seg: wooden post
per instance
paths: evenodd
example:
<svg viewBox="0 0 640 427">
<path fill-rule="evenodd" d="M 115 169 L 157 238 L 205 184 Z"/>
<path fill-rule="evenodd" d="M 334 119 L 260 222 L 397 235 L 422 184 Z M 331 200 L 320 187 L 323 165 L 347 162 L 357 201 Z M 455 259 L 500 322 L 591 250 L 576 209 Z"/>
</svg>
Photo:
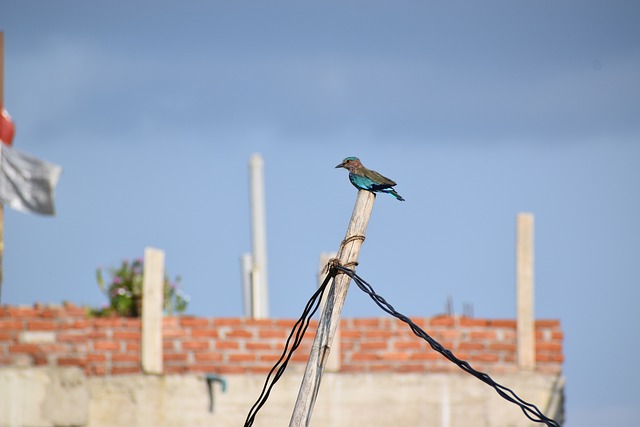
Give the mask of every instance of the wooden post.
<svg viewBox="0 0 640 427">
<path fill-rule="evenodd" d="M 530 213 L 519 213 L 517 217 L 516 238 L 516 292 L 517 324 L 517 354 L 519 367 L 525 369 L 535 369 L 535 338 L 534 315 L 534 216 Z"/>
<path fill-rule="evenodd" d="M 3 268 L 4 242 L 4 210 L 3 205 L 4 204 L 0 203 L 0 305 L 2 302 Z M 4 99 L 4 33 L 0 30 L 0 112 L 2 111 L 4 104 L 3 105 Z"/>
<path fill-rule="evenodd" d="M 333 341 L 333 346 L 325 366 L 325 370 L 329 372 L 336 372 L 340 370 L 341 364 L 340 330 L 339 325 L 337 326 Z M 320 255 L 318 277 L 318 287 L 323 283 L 328 273 L 325 268 L 331 258 L 337 258 L 338 254 L 334 252 L 328 253 L 323 252 Z M 324 292 L 320 305 L 321 315 L 325 310 L 327 299 L 329 292 Z"/>
<path fill-rule="evenodd" d="M 144 373 L 151 374 L 162 374 L 163 370 L 162 323 L 162 318 L 164 291 L 164 252 L 158 249 L 150 248 L 145 248 L 144 253 L 142 315 L 142 343 L 141 347 L 142 353 L 142 368 Z"/>
<path fill-rule="evenodd" d="M 339 323 L 341 313 L 351 278 L 345 274 L 337 274 L 329 293 L 326 306 L 322 313 L 317 330 L 289 426 L 291 427 L 308 426 L 319 387 L 322 375 L 331 347 L 332 341 Z M 365 234 L 375 199 L 375 195 L 369 191 L 359 190 L 350 222 L 343 242 L 338 253 L 338 257 L 342 265 L 349 265 L 356 262 Z"/>
</svg>

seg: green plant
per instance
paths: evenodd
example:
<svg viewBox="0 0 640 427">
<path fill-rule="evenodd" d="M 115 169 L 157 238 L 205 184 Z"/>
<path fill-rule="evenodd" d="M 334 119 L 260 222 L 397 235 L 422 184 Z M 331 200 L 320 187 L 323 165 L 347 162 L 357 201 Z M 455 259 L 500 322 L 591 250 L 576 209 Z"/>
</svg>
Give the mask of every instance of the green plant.
<svg viewBox="0 0 640 427">
<path fill-rule="evenodd" d="M 112 314 L 131 317 L 137 317 L 141 315 L 141 307 L 143 295 L 143 279 L 144 267 L 143 260 L 139 258 L 131 262 L 123 260 L 118 268 L 109 268 L 110 282 L 106 284 L 104 278 L 103 271 L 100 267 L 96 271 L 96 276 L 99 287 L 109 300 L 108 306 L 100 309 L 93 310 L 93 314 L 99 316 L 106 316 Z M 183 292 L 180 286 L 181 279 L 178 275 L 174 281 L 169 280 L 169 276 L 165 273 L 163 292 L 164 296 L 163 305 L 164 312 L 169 315 L 182 313 L 186 310 L 189 300 L 189 296 Z"/>
</svg>

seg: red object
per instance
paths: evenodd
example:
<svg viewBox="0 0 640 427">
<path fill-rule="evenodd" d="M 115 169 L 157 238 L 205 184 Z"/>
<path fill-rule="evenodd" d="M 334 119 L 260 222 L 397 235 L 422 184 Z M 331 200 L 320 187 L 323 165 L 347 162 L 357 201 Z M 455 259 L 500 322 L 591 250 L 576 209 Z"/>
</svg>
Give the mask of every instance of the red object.
<svg viewBox="0 0 640 427">
<path fill-rule="evenodd" d="M 3 143 L 7 145 L 11 145 L 15 134 L 15 126 L 8 113 L 4 108 L 0 112 L 0 139 Z"/>
</svg>

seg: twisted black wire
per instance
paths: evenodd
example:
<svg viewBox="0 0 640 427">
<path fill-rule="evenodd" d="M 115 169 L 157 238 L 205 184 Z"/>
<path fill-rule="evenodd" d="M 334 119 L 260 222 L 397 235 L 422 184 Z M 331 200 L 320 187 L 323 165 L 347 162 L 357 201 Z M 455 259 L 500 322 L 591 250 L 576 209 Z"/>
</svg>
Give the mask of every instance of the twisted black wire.
<svg viewBox="0 0 640 427">
<path fill-rule="evenodd" d="M 323 295 L 328 283 L 335 275 L 335 269 L 333 273 L 329 272 L 323 282 L 307 303 L 300 318 L 294 325 L 290 334 L 286 341 L 284 350 L 281 356 L 272 368 L 266 377 L 264 386 L 259 397 L 250 410 L 245 421 L 244 427 L 249 427 L 253 425 L 257 413 L 266 402 L 274 385 L 278 381 L 285 371 L 289 361 L 295 351 L 300 345 L 311 320 L 319 307 Z M 295 338 L 289 350 L 289 344 L 295 332 Z M 270 382 L 271 374 L 274 374 L 271 383 Z"/>
<path fill-rule="evenodd" d="M 534 405 L 523 400 L 519 397 L 512 390 L 497 383 L 487 374 L 476 370 L 467 362 L 458 358 L 449 350 L 444 347 L 413 322 L 409 318 L 395 310 L 392 305 L 374 291 L 371 285 L 357 275 L 355 271 L 335 264 L 333 268 L 350 276 L 361 290 L 370 296 L 373 300 L 382 310 L 408 324 L 414 334 L 428 342 L 432 348 L 466 372 L 472 375 L 493 388 L 502 398 L 519 406 L 527 418 L 535 422 L 543 423 L 550 427 L 561 427 L 556 421 L 547 417 Z"/>
</svg>

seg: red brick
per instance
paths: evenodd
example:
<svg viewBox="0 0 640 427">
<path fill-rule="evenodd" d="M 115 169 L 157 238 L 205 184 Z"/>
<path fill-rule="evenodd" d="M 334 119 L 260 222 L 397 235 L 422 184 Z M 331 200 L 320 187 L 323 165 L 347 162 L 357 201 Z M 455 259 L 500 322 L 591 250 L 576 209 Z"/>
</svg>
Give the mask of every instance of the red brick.
<svg viewBox="0 0 640 427">
<path fill-rule="evenodd" d="M 106 366 L 102 365 L 89 365 L 85 368 L 85 372 L 87 375 L 96 376 L 102 376 L 107 374 Z"/>
<path fill-rule="evenodd" d="M 81 329 L 90 327 L 91 326 L 93 322 L 91 320 L 87 319 L 82 319 L 78 320 L 74 320 L 72 326 L 73 324 L 73 328 L 77 329 Z"/>
<path fill-rule="evenodd" d="M 9 310 L 9 316 L 13 318 L 18 317 L 23 317 L 21 318 L 30 317 L 37 317 L 38 313 L 38 309 L 30 307 L 9 307 L 8 312 Z"/>
<path fill-rule="evenodd" d="M 210 348 L 209 343 L 208 341 L 184 341 L 182 344 L 182 348 L 185 350 L 207 350 Z"/>
<path fill-rule="evenodd" d="M 416 340 L 412 341 L 397 341 L 393 343 L 393 347 L 398 350 L 419 350 L 423 348 L 424 348 L 424 343 L 416 338 Z"/>
<path fill-rule="evenodd" d="M 216 341 L 214 345 L 216 349 L 221 349 L 219 350 L 226 349 L 238 349 L 239 347 L 239 343 L 235 341 Z"/>
<path fill-rule="evenodd" d="M 439 359 L 443 357 L 434 351 L 431 352 L 426 352 L 414 353 L 410 355 L 410 359 L 413 360 L 431 361 Z"/>
<path fill-rule="evenodd" d="M 425 372 L 425 366 L 421 364 L 416 365 L 412 364 L 402 364 L 393 369 L 397 372 L 410 373 L 418 373 Z"/>
<path fill-rule="evenodd" d="M 243 374 L 247 372 L 248 370 L 247 368 L 240 365 L 224 365 L 220 366 L 216 366 L 216 369 L 219 373 L 224 374 Z M 213 371 L 213 369 L 209 368 L 208 368 L 204 371 Z"/>
<path fill-rule="evenodd" d="M 115 340 L 126 340 L 139 341 L 141 338 L 141 333 L 137 331 L 114 331 L 113 334 L 112 339 Z"/>
<path fill-rule="evenodd" d="M 112 363 L 140 363 L 140 356 L 137 354 L 112 354 L 111 359 Z"/>
<path fill-rule="evenodd" d="M 296 352 L 291 358 L 290 360 L 295 363 L 305 363 L 309 360 L 308 359 L 309 352 Z"/>
<path fill-rule="evenodd" d="M 561 354 L 557 353 L 555 354 L 540 354 L 536 355 L 536 357 L 537 361 L 541 361 L 553 363 L 560 363 L 564 362 L 564 356 Z"/>
<path fill-rule="evenodd" d="M 142 370 L 140 366 L 113 366 L 111 369 L 111 374 L 113 375 L 128 374 L 132 374 L 141 373 Z"/>
<path fill-rule="evenodd" d="M 165 374 L 183 374 L 187 372 L 189 372 L 189 366 L 187 365 L 179 364 L 177 365 L 165 365 L 163 368 Z M 195 372 L 197 371 L 192 371 Z"/>
<path fill-rule="evenodd" d="M 244 324 L 244 318 L 230 317 L 228 318 L 217 318 L 213 319 L 213 326 L 217 327 L 224 326 L 238 326 Z"/>
<path fill-rule="evenodd" d="M 58 308 L 45 307 L 38 312 L 38 317 L 43 318 L 52 318 L 61 317 L 60 315 L 60 311 L 62 311 Z"/>
<path fill-rule="evenodd" d="M 40 349 L 43 353 L 48 354 L 57 353 L 62 354 L 71 352 L 69 350 L 70 346 L 57 343 L 44 343 L 39 345 Z M 83 349 L 86 348 L 83 344 Z"/>
<path fill-rule="evenodd" d="M 459 322 L 460 322 L 460 326 L 469 327 L 485 327 L 489 324 L 488 323 L 487 319 L 471 318 L 466 317 L 462 316 L 464 317 L 460 317 Z"/>
<path fill-rule="evenodd" d="M 487 320 L 489 328 L 490 327 L 497 327 L 512 328 L 516 328 L 516 320 L 504 319 L 489 319 Z"/>
<path fill-rule="evenodd" d="M 458 339 L 461 335 L 461 331 L 457 329 L 441 329 L 439 330 L 429 334 L 434 337 L 437 337 L 438 340 L 445 340 L 449 341 Z M 416 337 L 416 339 L 420 339 L 418 338 Z"/>
<path fill-rule="evenodd" d="M 256 354 L 254 353 L 233 353 L 228 355 L 228 361 L 233 363 L 244 362 L 254 362 L 256 359 Z"/>
<path fill-rule="evenodd" d="M 289 332 L 284 330 L 258 330 L 258 338 L 263 339 L 268 339 L 273 338 L 284 339 L 287 337 Z"/>
<path fill-rule="evenodd" d="M 380 328 L 381 326 L 381 319 L 377 318 L 356 318 L 351 320 L 354 327 L 359 328 Z"/>
<path fill-rule="evenodd" d="M 63 342 L 85 342 L 89 340 L 88 334 L 83 332 L 58 332 L 56 336 L 58 341 Z"/>
<path fill-rule="evenodd" d="M 0 330 L 14 330 L 19 331 L 23 329 L 23 326 L 22 321 L 14 320 L 0 320 Z"/>
<path fill-rule="evenodd" d="M 387 330 L 366 330 L 364 333 L 366 338 L 370 338 L 387 339 L 391 338 L 395 335 L 394 332 Z"/>
<path fill-rule="evenodd" d="M 102 353 L 92 353 L 86 355 L 86 360 L 89 362 L 102 362 L 106 361 L 106 355 Z"/>
<path fill-rule="evenodd" d="M 556 319 L 543 319 L 539 320 L 535 320 L 535 328 L 558 328 L 560 325 L 560 321 Z"/>
<path fill-rule="evenodd" d="M 123 318 L 122 321 L 122 326 L 125 328 L 130 329 L 137 330 L 141 331 L 141 325 L 142 323 L 141 318 Z"/>
<path fill-rule="evenodd" d="M 274 347 L 271 343 L 261 342 L 249 342 L 245 343 L 245 348 L 248 350 L 270 350 Z"/>
<path fill-rule="evenodd" d="M 122 318 L 116 317 L 112 317 L 108 318 L 98 318 L 94 319 L 94 326 L 99 329 L 105 329 L 121 327 L 123 322 Z"/>
<path fill-rule="evenodd" d="M 361 351 L 379 350 L 383 350 L 388 348 L 388 342 L 386 341 L 372 341 L 370 342 L 361 342 L 359 346 Z"/>
<path fill-rule="evenodd" d="M 114 351 L 118 351 L 120 348 L 120 343 L 109 341 L 95 341 L 93 344 L 94 351 L 95 350 Z"/>
<path fill-rule="evenodd" d="M 471 361 L 474 362 L 478 362 L 493 363 L 498 361 L 500 357 L 496 354 L 490 353 L 481 353 L 479 354 L 475 354 L 471 356 Z"/>
<path fill-rule="evenodd" d="M 180 317 L 178 316 L 166 316 L 162 318 L 162 328 L 163 330 L 180 328 Z"/>
<path fill-rule="evenodd" d="M 517 346 L 514 344 L 498 342 L 493 342 L 488 345 L 488 348 L 491 350 L 503 352 L 515 352 Z"/>
<path fill-rule="evenodd" d="M 141 350 L 141 343 L 139 342 L 126 342 L 125 347 L 127 352 L 131 353 L 132 352 L 140 352 Z"/>
<path fill-rule="evenodd" d="M 494 330 L 484 330 L 480 331 L 471 331 L 470 334 L 470 339 L 475 341 L 476 340 L 495 340 L 496 338 L 496 331 Z"/>
<path fill-rule="evenodd" d="M 8 341 L 12 340 L 17 336 L 16 332 L 12 331 L 4 331 L 0 330 L 0 341 Z"/>
<path fill-rule="evenodd" d="M 223 357 L 222 353 L 205 352 L 203 353 L 195 353 L 195 360 L 199 362 L 213 362 L 222 361 Z"/>
<path fill-rule="evenodd" d="M 206 337 L 207 338 L 218 338 L 219 334 L 218 330 L 212 329 L 195 329 L 191 331 L 191 336 L 194 338 Z"/>
<path fill-rule="evenodd" d="M 27 324 L 27 329 L 30 330 L 44 330 L 48 331 L 56 329 L 57 325 L 55 321 L 45 320 L 35 320 L 33 321 L 29 321 Z"/>
<path fill-rule="evenodd" d="M 285 320 L 261 319 L 246 319 L 241 324 L 237 324 L 237 326 L 255 327 L 262 328 L 273 328 L 274 324 L 278 327 L 285 327 L 289 329 L 293 327 L 293 323 L 291 326 L 279 325 L 278 322 L 283 322 L 288 325 L 289 320 Z M 295 320 L 294 323 L 295 325 Z"/>
<path fill-rule="evenodd" d="M 351 356 L 351 361 L 372 361 L 377 360 L 377 358 L 376 354 L 370 353 L 353 353 Z"/>
<path fill-rule="evenodd" d="M 260 362 L 264 362 L 272 364 L 279 360 L 281 356 L 281 354 L 258 354 L 258 361 Z"/>
<path fill-rule="evenodd" d="M 471 351 L 476 350 L 481 350 L 485 348 L 485 345 L 481 343 L 471 342 L 463 342 L 458 345 L 458 350 L 462 351 L 466 351 L 471 350 Z"/>
<path fill-rule="evenodd" d="M 86 365 L 86 361 L 84 358 L 74 357 L 59 357 L 57 361 L 58 366 L 74 366 L 83 367 Z"/>
<path fill-rule="evenodd" d="M 29 344 L 12 344 L 8 346 L 9 353 L 20 353 L 35 354 L 42 353 L 40 348 L 37 344 L 33 344 L 27 343 Z"/>
<path fill-rule="evenodd" d="M 167 362 L 168 361 L 173 361 L 186 362 L 188 359 L 188 354 L 186 353 L 164 353 L 163 356 L 163 361 Z M 196 353 L 196 360 L 198 357 L 198 355 L 203 354 L 208 354 L 206 353 Z"/>
<path fill-rule="evenodd" d="M 362 331 L 356 330 L 347 330 L 341 329 L 340 331 L 340 335 L 341 339 L 361 339 L 364 335 Z"/>
<path fill-rule="evenodd" d="M 360 365 L 344 364 L 346 365 L 342 365 L 340 371 L 344 373 L 352 373 L 365 372 L 365 368 L 366 369 L 364 365 Z"/>
<path fill-rule="evenodd" d="M 562 345 L 561 343 L 551 342 L 545 342 L 541 343 L 537 343 L 535 347 L 536 352 L 558 352 L 558 353 L 562 351 Z"/>
<path fill-rule="evenodd" d="M 189 336 L 189 329 L 177 328 L 179 329 L 163 329 L 162 334 L 164 339 L 168 339 L 181 338 Z"/>
<path fill-rule="evenodd" d="M 405 352 L 384 352 L 379 354 L 379 358 L 382 360 L 394 360 L 401 361 L 408 360 L 409 358 L 409 353 Z"/>
<path fill-rule="evenodd" d="M 454 326 L 455 324 L 455 317 L 443 315 L 441 316 L 434 317 L 429 320 L 429 325 L 434 326 Z"/>
<path fill-rule="evenodd" d="M 225 334 L 226 338 L 252 338 L 253 336 L 252 332 L 242 329 L 234 329 L 229 331 Z"/>
<path fill-rule="evenodd" d="M 210 327 L 209 323 L 209 319 L 204 318 L 186 317 L 182 317 L 180 321 L 181 325 L 181 326 L 185 327 L 198 328 L 206 328 Z"/>
</svg>

